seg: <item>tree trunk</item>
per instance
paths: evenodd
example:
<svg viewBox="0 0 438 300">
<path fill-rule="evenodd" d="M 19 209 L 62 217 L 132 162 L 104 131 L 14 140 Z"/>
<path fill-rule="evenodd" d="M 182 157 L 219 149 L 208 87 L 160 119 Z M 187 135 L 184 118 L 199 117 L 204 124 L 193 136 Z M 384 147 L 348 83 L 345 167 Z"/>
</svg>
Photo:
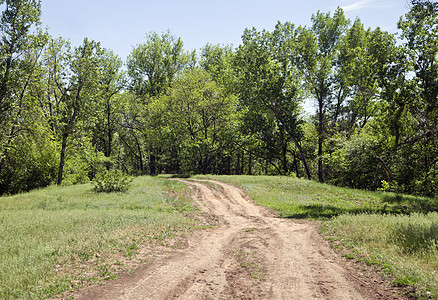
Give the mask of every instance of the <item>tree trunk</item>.
<svg viewBox="0 0 438 300">
<path fill-rule="evenodd" d="M 306 173 L 307 176 L 310 181 L 311 177 L 311 176 L 304 153 L 300 144 L 295 135 L 291 129 L 283 119 L 276 109 L 270 106 L 269 108 L 271 109 L 278 120 L 281 120 L 281 123 L 286 133 L 287 133 L 294 143 L 299 151 L 301 160 L 302 160 Z"/>
<path fill-rule="evenodd" d="M 324 138 L 323 140 L 324 122 L 324 118 L 323 103 L 322 99 L 318 99 L 318 110 L 319 108 L 318 115 L 318 179 L 321 183 L 324 181 L 323 176 L 323 163 L 322 159 L 323 151 L 323 144 Z"/>
<path fill-rule="evenodd" d="M 252 154 L 250 151 L 249 155 L 248 164 L 248 175 L 253 175 L 252 172 Z"/>
<path fill-rule="evenodd" d="M 65 159 L 65 154 L 67 145 L 68 133 L 64 133 L 63 135 L 61 151 L 60 158 L 59 170 L 58 172 L 57 185 L 61 185 L 63 178 L 63 171 Z"/>
<path fill-rule="evenodd" d="M 323 145 L 323 139 L 321 135 L 318 138 L 318 179 L 320 183 L 322 183 L 324 182 L 323 175 L 323 163 L 322 159 L 323 151 L 322 147 Z"/>
<path fill-rule="evenodd" d="M 240 168 L 239 175 L 243 175 L 244 174 L 245 162 L 245 151 L 242 151 L 241 154 Z"/>
<path fill-rule="evenodd" d="M 394 177 L 393 176 L 393 175 L 390 169 L 387 165 L 382 158 L 377 156 L 376 158 L 380 164 L 381 164 L 384 169 L 387 176 L 389 182 L 392 182 Z"/>
<path fill-rule="evenodd" d="M 143 158 L 142 154 L 141 147 L 137 138 L 135 134 L 133 134 L 133 136 L 135 140 L 137 148 L 139 155 L 138 154 L 139 164 L 139 169 L 142 175 L 143 173 Z"/>
<path fill-rule="evenodd" d="M 150 175 L 156 175 L 156 157 L 154 152 L 154 148 L 152 147 L 150 148 L 149 163 L 149 167 Z"/>
<path fill-rule="evenodd" d="M 113 135 L 111 127 L 111 112 L 110 105 L 110 101 L 108 98 L 107 103 L 107 117 L 108 135 L 108 145 L 107 150 L 106 157 L 110 157 L 112 153 L 112 137 Z"/>
<path fill-rule="evenodd" d="M 293 139 L 293 140 L 295 144 L 299 151 L 301 160 L 303 162 L 303 166 L 304 166 L 307 177 L 310 181 L 311 177 L 310 171 L 308 167 L 306 157 L 305 159 L 304 153 L 301 146 L 298 141 L 294 138 Z"/>
</svg>

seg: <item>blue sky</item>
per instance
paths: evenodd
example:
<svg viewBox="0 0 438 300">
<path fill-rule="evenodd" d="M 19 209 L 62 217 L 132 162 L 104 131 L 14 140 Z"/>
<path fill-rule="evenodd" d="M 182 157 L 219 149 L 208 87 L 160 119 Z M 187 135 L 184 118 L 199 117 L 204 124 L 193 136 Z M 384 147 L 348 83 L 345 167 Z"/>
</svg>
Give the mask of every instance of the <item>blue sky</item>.
<svg viewBox="0 0 438 300">
<path fill-rule="evenodd" d="M 42 23 L 49 28 L 49 33 L 55 37 L 61 36 L 71 41 L 74 46 L 79 45 L 85 37 L 101 42 L 104 47 L 112 50 L 123 59 L 127 57 L 134 46 L 145 41 L 145 34 L 152 31 L 159 33 L 169 30 L 174 35 L 182 38 L 187 50 L 198 49 L 208 43 L 215 44 L 233 44 L 236 48 L 240 43 L 244 28 L 254 28 L 272 30 L 278 21 L 289 21 L 297 25 L 310 25 L 311 15 L 319 10 L 323 12 L 333 11 L 339 6 L 343 8 L 348 18 L 353 20 L 358 16 L 367 27 L 373 27 L 379 26 L 385 30 L 395 33 L 398 19 L 408 11 L 407 0 L 273 0 L 266 1 L 256 0 L 224 0 L 220 1 L 198 0 L 142 0 L 42 0 Z"/>
</svg>

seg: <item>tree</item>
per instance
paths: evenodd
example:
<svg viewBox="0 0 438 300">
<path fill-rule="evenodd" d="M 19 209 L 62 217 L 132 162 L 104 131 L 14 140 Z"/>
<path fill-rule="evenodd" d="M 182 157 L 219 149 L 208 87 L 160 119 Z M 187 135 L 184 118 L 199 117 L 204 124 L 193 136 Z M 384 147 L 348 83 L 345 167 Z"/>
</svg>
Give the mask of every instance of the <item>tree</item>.
<svg viewBox="0 0 438 300">
<path fill-rule="evenodd" d="M 209 73 L 214 81 L 225 89 L 229 93 L 233 93 L 235 88 L 234 85 L 235 83 L 232 65 L 233 58 L 235 53 L 233 51 L 231 46 L 227 45 L 222 46 L 220 45 L 216 45 L 206 44 L 201 50 L 199 62 L 200 67 Z"/>
<path fill-rule="evenodd" d="M 283 24 L 278 23 L 274 31 L 270 33 L 266 31 L 259 32 L 254 28 L 243 33 L 243 43 L 237 50 L 235 61 L 236 72 L 238 77 L 238 87 L 240 99 L 241 112 L 259 115 L 252 120 L 256 122 L 261 121 L 267 124 L 273 122 L 268 120 L 275 120 L 275 130 L 292 141 L 298 152 L 309 180 L 311 176 L 300 142 L 301 134 L 299 113 L 301 95 L 298 91 L 298 81 L 296 66 L 292 60 L 294 56 L 296 32 L 293 24 L 287 23 Z M 257 128 L 268 128 L 263 126 Z"/>
<path fill-rule="evenodd" d="M 412 6 L 409 12 L 399 21 L 398 26 L 402 31 L 401 37 L 406 41 L 405 46 L 408 56 L 414 68 L 417 83 L 419 87 L 418 93 L 422 102 L 417 108 L 417 116 L 422 119 L 422 127 L 428 131 L 432 130 L 435 136 L 438 123 L 438 59 L 438 3 L 430 1 L 426 1 L 412 0 Z"/>
<path fill-rule="evenodd" d="M 302 75 L 311 94 L 317 103 L 316 124 L 318 131 L 318 178 L 320 182 L 324 182 L 323 161 L 323 147 L 328 134 L 329 114 L 333 101 L 342 93 L 343 85 L 336 82 L 336 71 L 337 53 L 340 42 L 346 31 L 349 22 L 345 17 L 341 8 L 338 8 L 332 17 L 330 13 L 325 13 L 318 12 L 312 16 L 312 25 L 311 29 L 305 28 L 300 28 L 300 33 L 298 37 L 298 59 L 297 63 L 302 71 Z"/>
<path fill-rule="evenodd" d="M 189 55 L 184 51 L 182 39 L 172 36 L 169 32 L 163 33 L 160 37 L 157 33 L 151 32 L 146 37 L 146 42 L 138 45 L 132 51 L 127 60 L 128 75 L 131 81 L 130 84 L 131 89 L 137 96 L 158 96 L 168 88 L 177 74 L 181 72 L 189 61 Z"/>
<path fill-rule="evenodd" d="M 346 118 L 345 124 L 343 129 L 351 132 L 355 127 L 364 128 L 368 121 L 375 115 L 376 109 L 375 103 L 378 93 L 377 75 L 379 66 L 376 63 L 377 59 L 373 52 L 374 47 L 386 46 L 376 43 L 381 40 L 378 36 L 381 32 L 378 27 L 374 33 L 371 29 L 365 30 L 360 20 L 356 19 L 352 26 L 347 30 L 345 35 L 339 43 L 339 52 L 337 60 L 338 73 L 336 79 L 340 95 L 334 105 L 332 128 L 342 121 L 342 117 Z"/>
<path fill-rule="evenodd" d="M 165 118 L 168 130 L 172 132 L 178 143 L 182 158 L 182 169 L 185 171 L 206 174 L 213 172 L 212 168 L 215 161 L 220 160 L 230 146 L 233 135 L 234 118 L 233 110 L 235 106 L 235 97 L 227 94 L 224 90 L 217 85 L 206 72 L 198 68 L 194 68 L 186 71 L 183 75 L 175 80 L 167 94 L 157 99 L 165 110 L 166 116 Z"/>
<path fill-rule="evenodd" d="M 2 14 L 0 27 L 2 35 L 0 46 L 0 195 L 6 193 L 16 193 L 47 185 L 51 182 L 56 171 L 54 166 L 56 142 L 53 141 L 44 116 L 39 97 L 44 89 L 44 70 L 41 64 L 41 58 L 48 40 L 48 35 L 35 27 L 39 24 L 40 10 L 40 1 L 0 1 L 5 6 Z"/>
<path fill-rule="evenodd" d="M 29 99 L 25 97 L 30 82 L 35 76 L 38 59 L 45 42 L 45 36 L 41 34 L 32 35 L 31 31 L 31 27 L 38 24 L 40 15 L 40 3 L 37 1 L 0 1 L 0 4 L 5 4 L 5 10 L 2 12 L 0 28 L 2 35 L 0 46 L 0 156 L 0 172 L 5 160 L 5 156 L 13 141 L 18 135 L 23 128 L 18 122 L 20 115 L 26 112 L 22 104 Z M 27 109 L 32 110 L 28 104 Z"/>
<path fill-rule="evenodd" d="M 162 151 L 159 146 L 152 143 L 154 137 L 149 135 L 154 129 L 143 127 L 148 123 L 150 115 L 149 116 L 148 106 L 152 97 L 158 97 L 167 91 L 178 74 L 181 74 L 188 65 L 190 61 L 190 55 L 184 51 L 182 40 L 171 35 L 170 32 L 165 32 L 161 36 L 156 33 L 149 33 L 146 37 L 146 42 L 133 49 L 127 60 L 128 76 L 130 82 L 129 87 L 131 92 L 137 97 L 133 99 L 136 105 L 141 106 L 145 109 L 140 114 L 136 112 L 137 115 L 132 117 L 130 121 L 137 121 L 142 123 L 132 124 L 131 129 L 125 132 L 132 134 L 132 138 L 137 145 L 136 149 L 139 151 L 144 148 L 147 150 L 149 158 L 149 173 L 153 175 L 157 174 L 157 165 L 158 157 Z M 143 164 L 143 153 L 138 152 L 136 155 L 140 158 Z M 143 171 L 143 165 L 139 168 Z"/>
<path fill-rule="evenodd" d="M 111 51 L 110 50 L 102 49 L 101 58 L 101 62 L 99 70 L 99 86 L 97 98 L 97 108 L 95 116 L 96 120 L 92 129 L 94 143 L 98 145 L 99 150 L 109 159 L 113 153 L 113 142 L 115 133 L 117 132 L 120 115 L 121 105 L 124 98 L 118 97 L 118 95 L 126 85 L 125 73 L 122 70 L 123 65 L 122 60 Z M 107 164 L 107 168 L 109 168 L 109 164 Z"/>
<path fill-rule="evenodd" d="M 90 117 L 96 109 L 96 97 L 98 93 L 98 85 L 100 78 L 99 69 L 101 66 L 101 56 L 102 50 L 99 43 L 85 39 L 82 45 L 71 51 L 69 44 L 60 39 L 51 41 L 47 55 L 46 64 L 48 71 L 47 79 L 48 85 L 46 97 L 47 101 L 47 109 L 52 129 L 55 135 L 60 137 L 61 144 L 58 175 L 57 182 L 58 186 L 62 183 L 66 152 L 70 136 L 80 129 L 80 122 L 86 120 L 87 113 Z"/>
<path fill-rule="evenodd" d="M 38 23 L 41 14 L 39 1 L 32 0 L 28 1 L 22 0 L 2 0 L 0 3 L 1 5 L 5 4 L 5 10 L 2 12 L 0 28 L 2 33 L 2 38 L 0 46 L 1 50 L 0 55 L 0 124 L 3 125 L 7 120 L 7 112 L 14 105 L 11 103 L 14 93 L 13 89 L 14 77 L 14 73 L 18 68 L 18 64 L 21 54 L 25 52 L 28 45 L 28 40 L 31 27 Z"/>
<path fill-rule="evenodd" d="M 412 80 L 410 95 L 413 100 L 409 104 L 408 109 L 415 121 L 415 131 L 405 143 L 404 155 L 409 157 L 411 162 L 404 166 L 404 181 L 409 188 L 409 192 L 418 192 L 433 195 L 438 189 L 438 130 L 438 11 L 438 3 L 430 1 L 411 0 L 411 10 L 399 20 L 398 26 L 402 31 L 402 38 L 407 59 L 412 66 L 415 76 Z"/>
</svg>

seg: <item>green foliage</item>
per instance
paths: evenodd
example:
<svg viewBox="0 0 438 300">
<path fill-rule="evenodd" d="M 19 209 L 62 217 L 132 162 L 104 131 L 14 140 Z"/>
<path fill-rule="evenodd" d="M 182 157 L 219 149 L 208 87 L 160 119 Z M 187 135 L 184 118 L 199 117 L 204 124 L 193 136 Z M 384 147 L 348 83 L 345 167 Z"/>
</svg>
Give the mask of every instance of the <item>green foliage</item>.
<svg viewBox="0 0 438 300">
<path fill-rule="evenodd" d="M 124 192 L 128 191 L 132 183 L 133 179 L 128 176 L 124 174 L 119 170 L 115 171 L 111 170 L 108 170 L 98 173 L 93 181 L 94 187 L 95 192 L 104 192 L 108 193 L 115 192 Z"/>
<path fill-rule="evenodd" d="M 201 173 L 206 174 L 212 172 L 217 158 L 223 157 L 232 147 L 232 138 L 234 131 L 235 115 L 233 111 L 237 99 L 232 95 L 227 93 L 213 81 L 207 72 L 197 68 L 189 69 L 173 83 L 167 94 L 159 98 L 154 99 L 153 107 L 160 110 L 163 120 L 170 135 L 178 142 L 179 154 L 181 159 L 180 168 L 183 173 Z"/>
<path fill-rule="evenodd" d="M 57 164 L 59 144 L 50 140 L 48 136 L 45 136 L 46 132 L 35 132 L 35 136 L 23 134 L 16 138 L 10 146 L 9 150 L 6 155 L 2 160 L 2 167 L 0 173 L 0 195 L 7 194 L 13 194 L 47 186 L 55 181 L 57 170 Z"/>
<path fill-rule="evenodd" d="M 172 36 L 170 32 L 164 32 L 161 36 L 156 33 L 152 32 L 146 35 L 146 42 L 138 45 L 132 51 L 127 60 L 128 74 L 132 81 L 131 88 L 137 96 L 158 96 L 166 90 L 179 72 L 181 72 L 189 61 L 189 57 L 183 48 L 183 41 L 179 38 Z"/>
<path fill-rule="evenodd" d="M 327 178 L 327 182 L 342 186 L 347 186 L 353 188 L 375 190 L 380 187 L 382 180 L 388 180 L 382 167 L 376 157 L 379 157 L 381 150 L 380 144 L 371 136 L 364 134 L 360 135 L 356 135 L 349 139 L 342 138 L 328 140 L 331 143 L 330 153 L 324 156 L 324 160 L 331 173 Z"/>
<path fill-rule="evenodd" d="M 67 185 L 88 183 L 91 180 L 100 172 L 104 170 L 107 166 L 111 164 L 111 159 L 104 156 L 103 152 L 97 151 L 96 147 L 92 144 L 89 138 L 85 137 L 81 138 L 73 135 L 72 141 L 66 150 L 66 158 L 63 175 L 63 185 Z"/>
<path fill-rule="evenodd" d="M 285 175 L 290 173 L 287 153 L 290 149 L 289 142 L 293 143 L 292 149 L 296 151 L 295 158 L 299 158 L 303 164 L 308 178 L 310 178 L 310 174 L 300 142 L 302 135 L 300 112 L 300 106 L 303 94 L 300 93 L 297 67 L 293 60 L 295 55 L 296 47 L 295 43 L 296 29 L 292 23 L 278 23 L 274 31 L 269 33 L 265 30 L 259 32 L 254 28 L 245 30 L 243 37 L 243 43 L 237 50 L 234 60 L 234 66 L 237 77 L 236 90 L 239 94 L 240 130 L 249 140 L 247 150 L 265 159 L 277 169 L 277 173 Z M 282 165 L 278 166 L 275 160 L 279 160 Z M 258 142 L 255 148 L 253 141 Z"/>
</svg>

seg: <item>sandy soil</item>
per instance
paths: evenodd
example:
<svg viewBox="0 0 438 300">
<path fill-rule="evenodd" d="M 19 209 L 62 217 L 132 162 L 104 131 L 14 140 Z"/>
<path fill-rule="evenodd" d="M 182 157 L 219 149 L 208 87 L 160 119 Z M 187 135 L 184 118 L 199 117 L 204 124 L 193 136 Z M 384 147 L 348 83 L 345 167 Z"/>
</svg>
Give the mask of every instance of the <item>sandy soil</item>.
<svg viewBox="0 0 438 300">
<path fill-rule="evenodd" d="M 181 180 L 191 187 L 193 197 L 198 203 L 205 215 L 219 220 L 219 226 L 201 231 L 189 237 L 186 247 L 175 250 L 141 267 L 135 273 L 78 295 L 78 299 L 315 299 L 403 299 L 395 289 L 389 287 L 383 282 L 368 276 L 362 276 L 340 258 L 318 234 L 314 222 L 279 219 L 266 209 L 256 205 L 239 189 L 234 186 L 214 181 L 203 181 Z"/>
</svg>

